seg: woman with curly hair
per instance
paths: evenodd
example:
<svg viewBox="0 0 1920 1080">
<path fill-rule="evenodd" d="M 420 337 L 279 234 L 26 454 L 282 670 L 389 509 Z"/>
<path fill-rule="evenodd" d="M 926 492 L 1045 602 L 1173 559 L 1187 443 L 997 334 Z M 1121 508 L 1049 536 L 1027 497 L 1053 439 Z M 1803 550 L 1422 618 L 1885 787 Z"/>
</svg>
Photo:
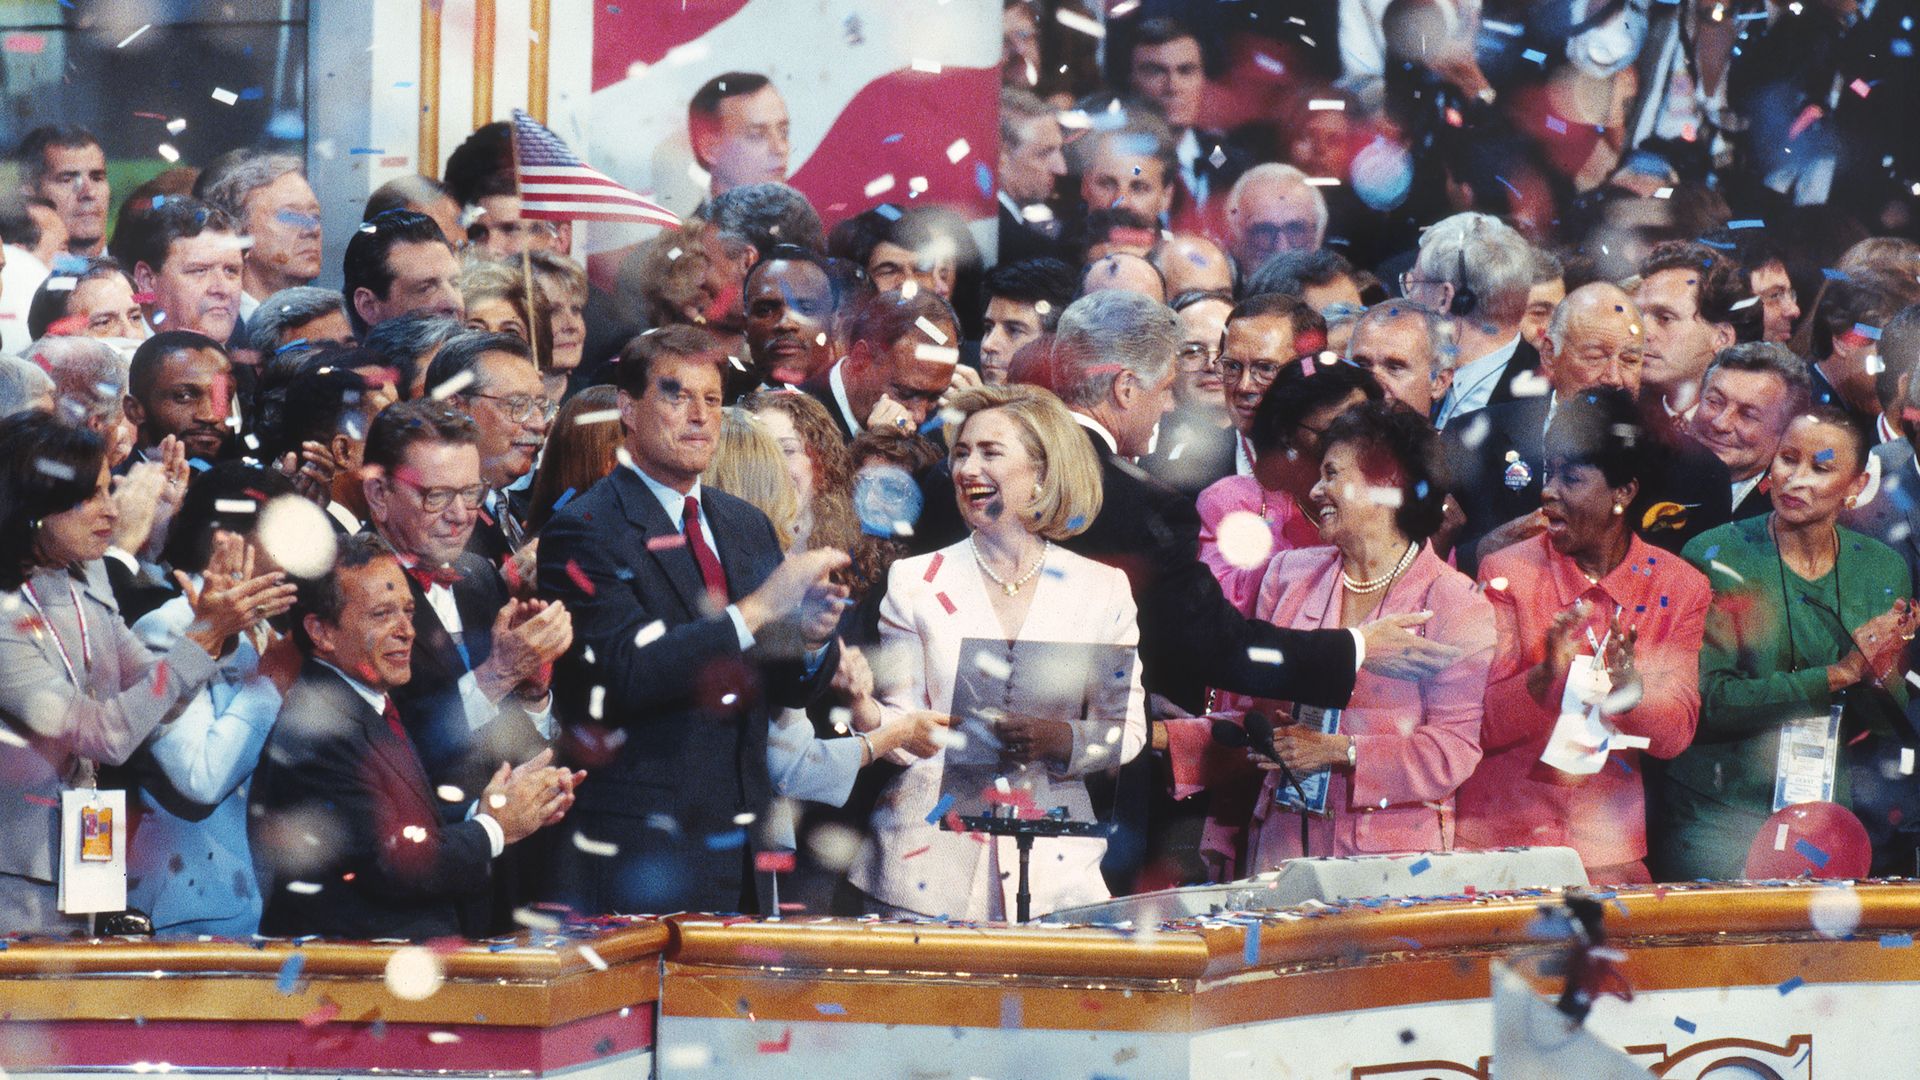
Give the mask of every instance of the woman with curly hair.
<svg viewBox="0 0 1920 1080">
<path fill-rule="evenodd" d="M 756 417 L 781 449 L 802 508 L 792 547 L 796 551 L 825 547 L 846 550 L 853 556 L 850 584 L 857 600 L 876 579 L 880 569 L 871 539 L 863 535 L 853 504 L 853 459 L 826 408 L 807 394 L 781 390 L 759 390 L 742 399 L 741 406 Z"/>
</svg>

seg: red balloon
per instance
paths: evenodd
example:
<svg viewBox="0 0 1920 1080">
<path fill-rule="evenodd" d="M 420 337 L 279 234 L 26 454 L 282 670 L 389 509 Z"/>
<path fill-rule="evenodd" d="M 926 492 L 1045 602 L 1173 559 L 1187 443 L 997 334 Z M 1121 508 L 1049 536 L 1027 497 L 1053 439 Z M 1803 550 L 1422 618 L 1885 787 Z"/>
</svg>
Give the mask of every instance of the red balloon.
<svg viewBox="0 0 1920 1080">
<path fill-rule="evenodd" d="M 1850 810 L 1830 802 L 1811 802 L 1788 806 L 1770 816 L 1750 846 L 1744 872 L 1748 879 L 1802 878 L 1848 879 L 1867 876 L 1871 862 L 1871 846 L 1864 826 Z"/>
</svg>

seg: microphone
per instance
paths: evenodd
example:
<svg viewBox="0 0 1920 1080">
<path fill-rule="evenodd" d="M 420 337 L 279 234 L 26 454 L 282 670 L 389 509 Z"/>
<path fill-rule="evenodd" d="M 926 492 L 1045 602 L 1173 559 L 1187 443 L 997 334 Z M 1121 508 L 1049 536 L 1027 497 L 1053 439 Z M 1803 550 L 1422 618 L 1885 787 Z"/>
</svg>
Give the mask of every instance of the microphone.
<svg viewBox="0 0 1920 1080">
<path fill-rule="evenodd" d="M 1270 717 L 1262 711 L 1252 710 L 1246 714 L 1244 722 L 1248 745 L 1257 752 L 1277 763 L 1280 759 L 1274 746 L 1274 725 Z"/>
</svg>

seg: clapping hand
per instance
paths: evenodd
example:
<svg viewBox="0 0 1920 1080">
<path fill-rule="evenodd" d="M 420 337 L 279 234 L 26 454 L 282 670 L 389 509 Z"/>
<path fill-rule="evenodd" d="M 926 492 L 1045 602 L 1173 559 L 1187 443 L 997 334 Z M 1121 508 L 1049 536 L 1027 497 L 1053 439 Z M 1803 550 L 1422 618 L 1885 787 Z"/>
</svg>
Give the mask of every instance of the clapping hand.
<svg viewBox="0 0 1920 1080">
<path fill-rule="evenodd" d="M 1608 635 L 1601 660 L 1609 677 L 1611 687 L 1604 709 L 1610 714 L 1626 713 L 1640 702 L 1644 693 L 1644 685 L 1635 663 L 1635 646 L 1637 642 L 1637 628 L 1624 627 L 1621 622 L 1621 612 L 1617 609 L 1610 621 Z"/>
<path fill-rule="evenodd" d="M 298 589 L 280 572 L 254 575 L 254 550 L 239 536 L 224 532 L 215 532 L 213 551 L 201 584 L 196 587 L 189 575 L 176 571 L 174 576 L 196 617 L 186 633 L 216 659 L 223 655 L 230 639 L 261 620 L 274 617 L 292 608 Z"/>
</svg>

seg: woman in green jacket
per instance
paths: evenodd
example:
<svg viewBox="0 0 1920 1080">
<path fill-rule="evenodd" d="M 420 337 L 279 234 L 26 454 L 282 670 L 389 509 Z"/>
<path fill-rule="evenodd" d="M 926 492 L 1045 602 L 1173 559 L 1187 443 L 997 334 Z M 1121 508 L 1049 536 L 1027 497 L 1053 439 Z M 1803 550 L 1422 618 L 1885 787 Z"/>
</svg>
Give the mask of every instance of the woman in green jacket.
<svg viewBox="0 0 1920 1080">
<path fill-rule="evenodd" d="M 1701 661 L 1702 703 L 1694 745 L 1665 766 L 1655 850 L 1656 876 L 1669 880 L 1739 878 L 1754 838 L 1774 809 L 1782 729 L 1792 721 L 1828 717 L 1833 706 L 1846 705 L 1837 745 L 1832 801 L 1851 806 L 1847 765 L 1857 738 L 1892 737 L 1907 695 L 1898 663 L 1920 620 L 1906 567 L 1892 548 L 1835 524 L 1838 515 L 1858 500 L 1867 484 L 1867 434 L 1843 412 L 1817 404 L 1792 420 L 1777 451 L 1768 480 L 1774 511 L 1766 515 L 1732 522 L 1694 538 L 1682 555 L 1708 576 L 1714 591 Z"/>
</svg>

